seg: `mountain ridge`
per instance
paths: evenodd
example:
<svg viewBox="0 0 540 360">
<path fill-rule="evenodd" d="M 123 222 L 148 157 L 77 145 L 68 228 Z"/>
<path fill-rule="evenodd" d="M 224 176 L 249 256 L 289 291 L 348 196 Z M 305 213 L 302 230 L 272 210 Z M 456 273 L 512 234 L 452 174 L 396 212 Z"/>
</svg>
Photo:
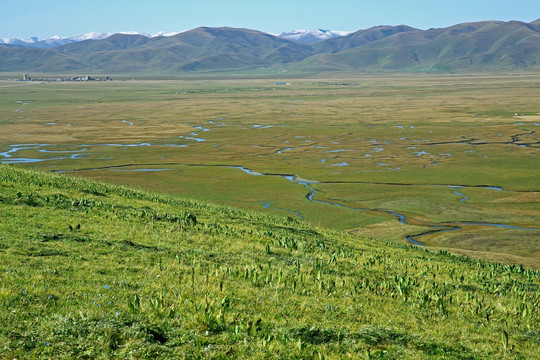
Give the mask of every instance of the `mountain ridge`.
<svg viewBox="0 0 540 360">
<path fill-rule="evenodd" d="M 162 31 L 154 34 L 134 32 L 135 31 L 130 31 L 126 32 L 113 33 L 99 32 L 90 32 L 79 35 L 69 37 L 55 36 L 41 40 L 39 37 L 21 38 L 0 38 L 0 45 L 19 47 L 36 48 L 52 48 L 82 41 L 89 40 L 102 40 L 108 37 L 119 34 L 130 35 L 141 35 L 150 38 L 163 36 L 168 37 L 178 34 L 180 32 L 168 32 Z"/>
<path fill-rule="evenodd" d="M 297 41 L 255 30 L 229 27 L 201 27 L 168 36 L 149 37 L 139 34 L 115 34 L 100 40 L 87 40 L 66 44 L 49 49 L 21 48 L 0 45 L 0 71 L 45 72 L 68 72 L 77 71 L 121 73 L 176 73 L 250 71 L 267 72 L 278 71 L 307 72 L 334 71 L 451 71 L 537 69 L 540 63 L 540 19 L 530 23 L 515 21 L 483 21 L 457 24 L 449 27 L 421 30 L 405 25 L 390 26 L 382 25 L 315 42 Z"/>
<path fill-rule="evenodd" d="M 116 33 L 96 32 L 90 32 L 83 34 L 69 37 L 55 36 L 44 39 L 38 37 L 22 38 L 0 38 L 0 45 L 19 47 L 40 48 L 51 48 L 87 40 L 102 40 L 108 37 L 120 34 L 125 35 L 141 35 L 148 38 L 165 37 L 169 37 L 177 35 L 181 33 L 176 31 L 170 32 L 162 31 L 152 34 L 144 32 L 128 31 L 124 31 Z M 278 37 L 284 38 L 295 41 L 307 43 L 311 43 L 335 37 L 348 35 L 351 31 L 327 30 L 319 29 L 307 30 L 297 29 L 287 32 L 281 33 Z"/>
</svg>

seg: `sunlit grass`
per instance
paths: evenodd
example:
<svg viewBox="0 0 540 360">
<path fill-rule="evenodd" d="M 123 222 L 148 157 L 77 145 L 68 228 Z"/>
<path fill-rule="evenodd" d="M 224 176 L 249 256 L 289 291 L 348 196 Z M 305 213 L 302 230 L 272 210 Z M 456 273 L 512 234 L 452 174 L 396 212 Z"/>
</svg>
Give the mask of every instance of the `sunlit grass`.
<svg viewBox="0 0 540 360">
<path fill-rule="evenodd" d="M 438 359 L 455 358 L 488 359 L 534 358 L 539 350 L 537 331 L 540 277 L 537 271 L 513 265 L 502 265 L 414 247 L 312 227 L 288 216 L 265 215 L 170 196 L 91 182 L 79 179 L 24 170 L 2 165 L 0 169 L 0 284 L 0 356 L 7 358 L 271 358 L 377 358 Z"/>
</svg>

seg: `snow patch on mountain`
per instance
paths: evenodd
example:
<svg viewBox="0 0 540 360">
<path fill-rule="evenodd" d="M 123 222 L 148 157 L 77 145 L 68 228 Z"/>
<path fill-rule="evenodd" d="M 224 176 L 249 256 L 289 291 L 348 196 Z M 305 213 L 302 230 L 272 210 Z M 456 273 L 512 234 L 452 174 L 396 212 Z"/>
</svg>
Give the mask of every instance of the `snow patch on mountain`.
<svg viewBox="0 0 540 360">
<path fill-rule="evenodd" d="M 63 45 L 86 40 L 100 40 L 106 38 L 112 34 L 106 33 L 102 33 L 91 32 L 73 37 L 68 37 L 54 36 L 50 38 L 44 39 L 40 39 L 37 37 L 33 37 L 25 39 L 19 38 L 0 38 L 0 44 L 2 44 L 20 47 L 45 48 L 50 48 Z"/>
<path fill-rule="evenodd" d="M 10 45 L 20 45 L 31 44 L 39 41 L 38 37 L 34 37 L 25 39 L 19 38 L 0 38 L 0 43 Z"/>
<path fill-rule="evenodd" d="M 120 32 L 120 34 L 129 35 L 139 35 L 144 36 L 148 38 L 162 37 L 170 37 L 178 34 L 181 32 L 169 32 L 161 31 L 157 33 L 153 34 L 148 33 L 144 32 L 128 31 L 124 31 L 126 32 Z"/>
<path fill-rule="evenodd" d="M 182 32 L 166 32 L 162 31 L 152 35 L 151 37 L 159 37 L 161 36 L 165 37 L 169 37 L 177 35 L 181 33 Z"/>
<path fill-rule="evenodd" d="M 306 43 L 313 43 L 325 40 L 336 37 L 343 36 L 350 34 L 352 32 L 346 31 L 330 30 L 316 29 L 311 30 L 294 30 L 289 32 L 285 32 L 279 35 L 279 37 L 299 42 Z"/>
<path fill-rule="evenodd" d="M 108 37 L 112 35 L 111 33 L 97 32 L 91 32 L 76 36 L 75 36 L 68 38 L 76 41 L 93 40 L 101 40 Z"/>
</svg>

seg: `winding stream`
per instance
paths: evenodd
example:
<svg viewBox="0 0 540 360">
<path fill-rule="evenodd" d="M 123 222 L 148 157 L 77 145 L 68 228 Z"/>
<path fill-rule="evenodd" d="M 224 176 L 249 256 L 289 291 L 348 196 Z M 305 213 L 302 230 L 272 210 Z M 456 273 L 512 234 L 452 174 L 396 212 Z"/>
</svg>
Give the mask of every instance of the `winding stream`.
<svg viewBox="0 0 540 360">
<path fill-rule="evenodd" d="M 475 226 L 483 226 L 517 230 L 540 231 L 540 228 L 529 228 L 503 224 L 472 222 L 464 222 L 445 225 L 429 224 L 425 224 L 425 226 L 429 227 L 433 230 L 414 235 L 409 235 L 406 237 L 407 241 L 415 245 L 424 246 L 424 244 L 416 240 L 421 237 L 438 233 L 463 230 L 462 226 L 466 225 Z M 293 175 L 283 175 L 288 180 L 304 186 L 310 190 L 306 197 L 309 201 L 326 204 L 351 210 L 368 212 L 380 212 L 392 215 L 397 218 L 399 222 L 405 225 L 413 225 L 406 221 L 405 215 L 396 212 L 392 210 L 376 209 L 356 208 L 333 202 L 320 200 L 313 198 L 317 192 L 310 184 L 325 183 L 325 182 L 312 181 L 299 178 Z M 482 186 L 484 188 L 499 191 L 503 191 L 503 189 L 499 187 Z M 460 189 L 465 186 L 454 186 L 450 185 L 448 187 Z M 465 198 L 460 201 L 464 202 L 467 198 L 464 194 L 456 193 Z"/>
<path fill-rule="evenodd" d="M 55 172 L 74 172 L 98 170 L 156 172 L 174 170 L 162 167 L 168 165 L 198 167 L 220 167 L 238 169 L 252 176 L 277 176 L 305 187 L 308 191 L 305 197 L 309 201 L 356 211 L 387 214 L 393 216 L 401 223 L 405 225 L 416 225 L 408 222 L 406 216 L 393 210 L 382 209 L 357 208 L 330 201 L 316 199 L 317 190 L 311 185 L 316 184 L 355 184 L 399 186 L 436 186 L 447 187 L 454 190 L 454 194 L 460 197 L 459 201 L 463 203 L 470 198 L 460 192 L 462 188 L 481 188 L 496 191 L 506 191 L 502 188 L 490 185 L 472 185 L 439 184 L 435 185 L 423 184 L 387 183 L 344 181 L 329 181 L 323 182 L 303 179 L 295 175 L 285 174 L 262 173 L 237 165 L 216 165 L 169 163 L 159 162 L 161 163 L 135 164 L 129 164 L 70 170 L 59 170 Z M 138 144 L 88 144 L 78 145 L 79 150 L 49 150 L 56 146 L 48 144 L 24 144 L 12 145 L 11 149 L 0 153 L 2 163 L 27 163 L 65 159 L 76 159 L 91 146 L 124 146 L 131 147 L 148 146 L 185 147 L 189 145 L 136 143 Z M 479 226 L 492 227 L 513 230 L 540 231 L 540 228 L 523 227 L 505 224 L 473 222 L 451 222 L 443 224 L 427 223 L 422 225 L 430 228 L 430 230 L 419 234 L 409 235 L 406 238 L 408 242 L 421 246 L 425 245 L 419 239 L 425 236 L 446 232 L 463 230 L 463 226 Z M 14 157 L 18 150 L 37 149 L 42 153 L 52 153 L 64 156 L 45 159 L 35 158 L 26 158 Z M 286 211 L 296 215 L 301 219 L 305 218 L 299 211 L 274 207 L 269 202 L 261 201 L 263 208 Z M 145 168 L 128 169 L 135 166 L 161 166 L 157 169 Z M 188 140 L 205 141 L 204 139 L 181 137 Z M 280 151 L 286 151 L 291 148 L 285 148 Z M 47 146 L 49 149 L 39 149 Z"/>
<path fill-rule="evenodd" d="M 357 208 L 350 207 L 345 205 L 333 202 L 320 200 L 313 198 L 318 191 L 309 185 L 321 182 L 302 180 L 294 176 L 285 176 L 285 178 L 296 183 L 304 186 L 309 189 L 309 193 L 305 197 L 312 202 L 316 202 L 326 204 L 333 206 L 344 208 L 351 210 L 367 212 L 381 212 L 386 213 L 392 215 L 397 218 L 399 222 L 405 225 L 411 225 L 405 221 L 405 216 L 394 211 L 390 210 L 377 209 Z M 435 225 L 430 225 L 434 229 L 431 231 L 416 235 L 409 235 L 406 237 L 407 241 L 415 245 L 424 246 L 424 244 L 414 239 L 427 235 L 444 231 L 462 230 L 458 227 L 454 227 L 450 229 L 443 227 Z"/>
<path fill-rule="evenodd" d="M 235 165 L 213 165 L 191 164 L 174 163 L 168 165 L 196 167 L 221 167 L 238 169 L 252 176 L 274 176 L 281 177 L 287 180 L 303 186 L 309 190 L 305 196 L 309 201 L 347 209 L 356 211 L 388 214 L 396 218 L 401 223 L 405 225 L 416 225 L 408 222 L 406 216 L 393 210 L 383 209 L 379 209 L 359 208 L 347 206 L 336 202 L 316 199 L 317 190 L 311 186 L 315 184 L 352 183 L 364 184 L 417 186 L 421 185 L 415 184 L 381 183 L 359 182 L 325 182 L 303 179 L 295 175 L 285 174 L 260 173 L 244 167 Z M 425 236 L 447 232 L 463 230 L 463 226 L 479 226 L 492 227 L 513 230 L 540 231 L 540 228 L 523 227 L 505 224 L 474 222 L 451 222 L 443 224 L 429 223 L 421 224 L 432 229 L 418 234 L 409 235 L 405 238 L 409 243 L 420 246 L 425 246 L 418 239 Z M 462 188 L 481 188 L 496 191 L 504 191 L 504 189 L 495 186 L 477 185 L 479 186 L 456 185 L 430 185 L 448 187 L 455 189 L 454 193 L 464 198 L 459 201 L 463 202 L 469 198 L 458 192 Z M 130 164 L 73 170 L 73 172 L 124 168 L 135 166 L 162 166 L 167 164 L 161 163 L 154 163 L 152 164 Z M 305 219 L 298 211 L 287 209 L 272 207 L 271 203 L 265 202 L 260 202 L 264 208 L 286 211 L 295 214 L 302 219 Z M 158 169 L 162 171 L 166 169 Z"/>
<path fill-rule="evenodd" d="M 467 200 L 468 200 L 468 197 L 458 191 L 461 190 L 462 186 L 450 186 L 450 188 L 455 189 L 453 193 L 456 195 L 461 197 L 460 202 L 463 203 Z"/>
</svg>

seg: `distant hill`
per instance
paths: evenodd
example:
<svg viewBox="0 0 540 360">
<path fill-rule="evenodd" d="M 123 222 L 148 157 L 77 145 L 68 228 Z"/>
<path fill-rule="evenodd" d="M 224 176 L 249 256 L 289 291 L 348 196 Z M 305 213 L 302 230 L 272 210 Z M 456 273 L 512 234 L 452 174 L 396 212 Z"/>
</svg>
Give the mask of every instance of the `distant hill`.
<svg viewBox="0 0 540 360">
<path fill-rule="evenodd" d="M 298 72 L 343 71 L 462 71 L 527 69 L 540 67 L 540 19 L 531 23 L 492 21 L 459 24 L 446 28 L 422 30 L 403 25 L 397 26 L 380 26 L 312 43 L 295 41 L 250 29 L 202 27 L 171 36 L 148 37 L 141 35 L 117 34 L 101 40 L 86 40 L 48 49 L 36 49 L 0 46 L 0 72 L 56 72 L 147 73 L 176 74 L 198 72 L 273 71 L 277 68 Z"/>
<path fill-rule="evenodd" d="M 304 71 L 341 70 L 355 71 L 368 69 L 389 70 L 430 70 L 449 71 L 472 70 L 495 70 L 527 68 L 538 68 L 540 57 L 540 26 L 515 21 L 507 22 L 489 21 L 463 24 L 441 29 L 431 29 L 423 31 L 405 27 L 374 29 L 369 33 L 362 31 L 340 38 L 328 40 L 319 44 L 316 55 L 296 65 L 296 68 Z"/>
</svg>

